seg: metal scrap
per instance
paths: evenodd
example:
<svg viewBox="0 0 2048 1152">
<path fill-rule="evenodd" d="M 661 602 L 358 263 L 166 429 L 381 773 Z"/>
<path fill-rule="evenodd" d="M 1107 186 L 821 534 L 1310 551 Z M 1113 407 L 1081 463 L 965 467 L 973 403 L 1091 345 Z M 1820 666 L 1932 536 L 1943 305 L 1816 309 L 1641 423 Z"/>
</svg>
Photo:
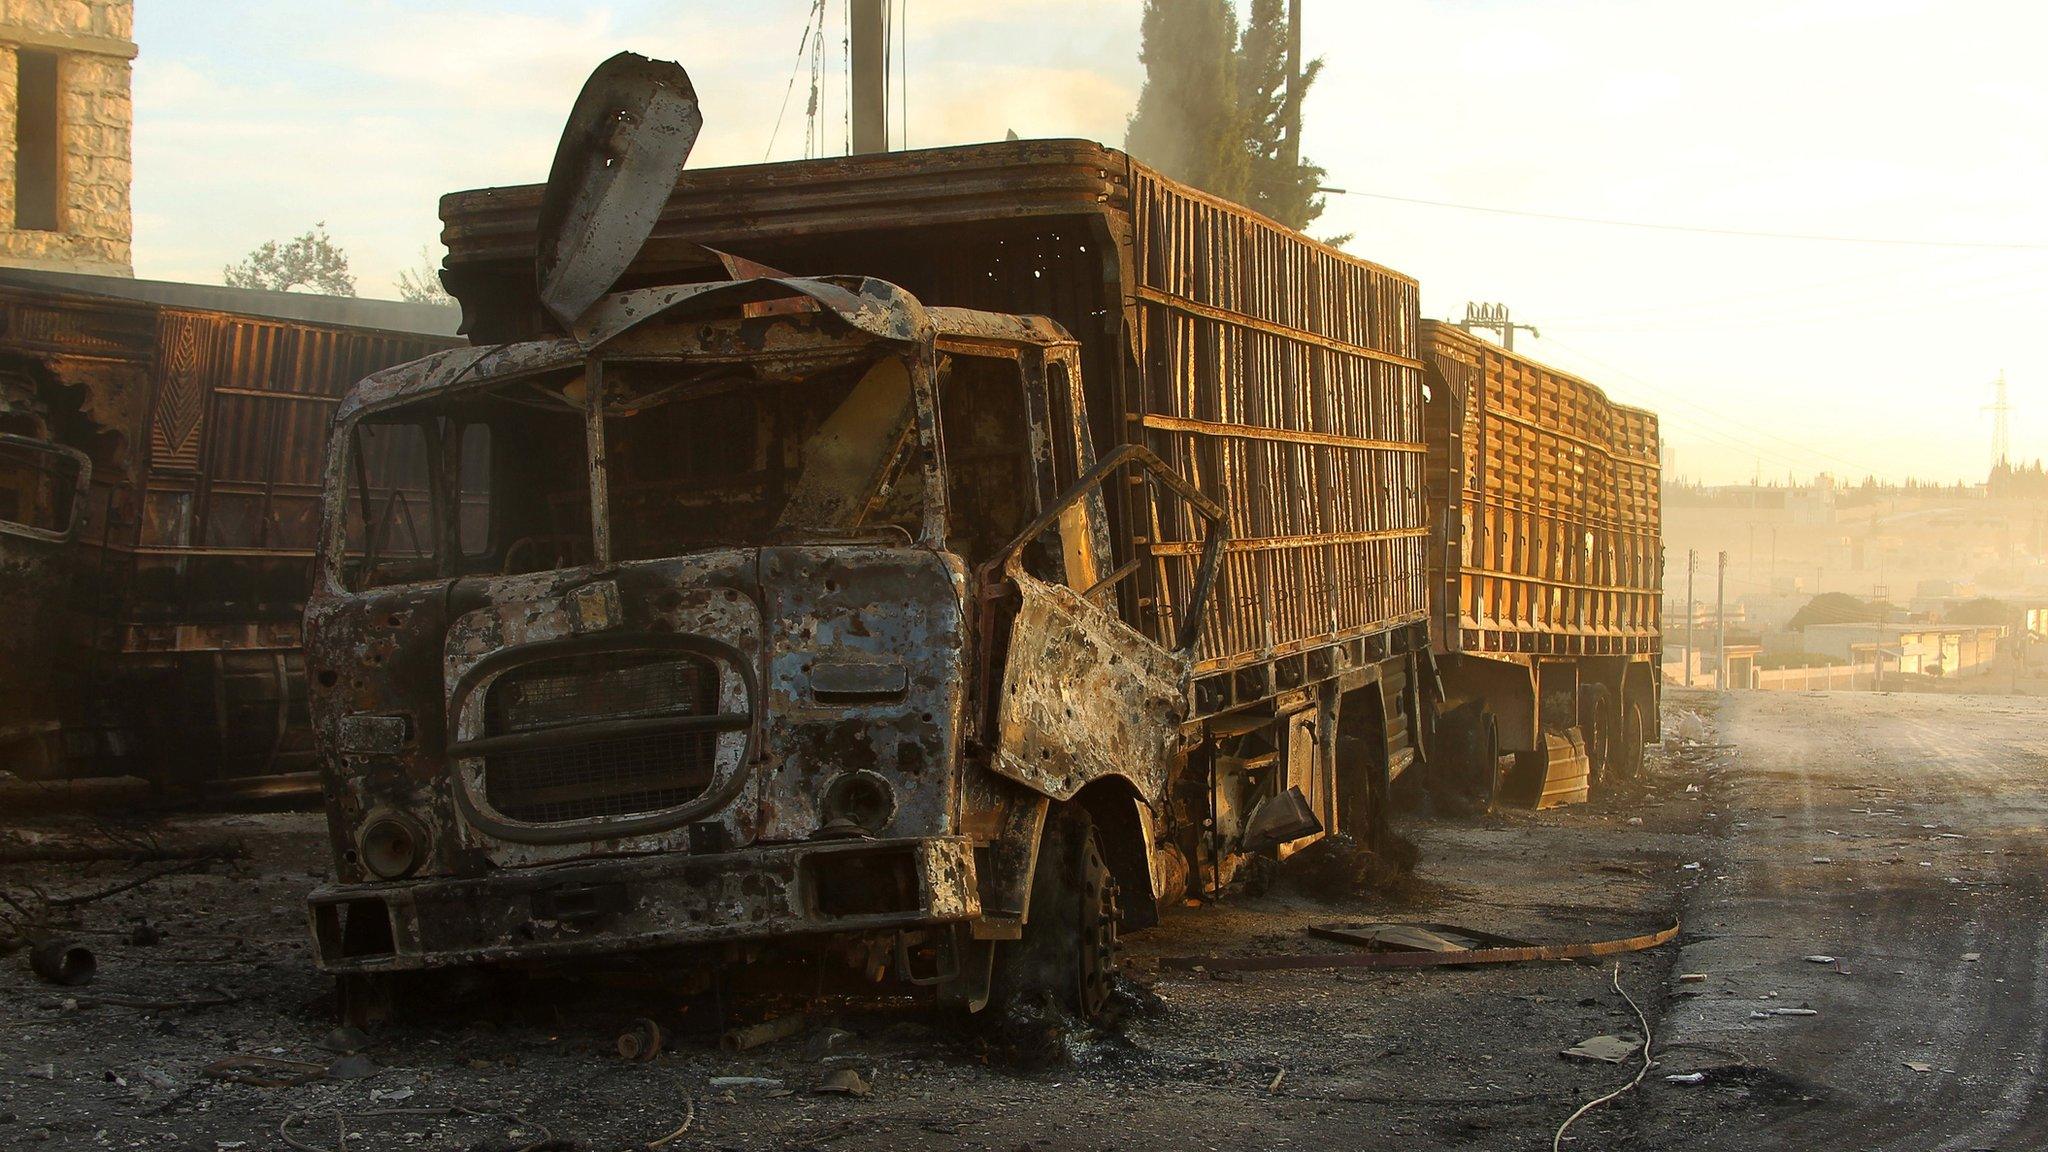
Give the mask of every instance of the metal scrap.
<svg viewBox="0 0 2048 1152">
<path fill-rule="evenodd" d="M 1675 939 L 1682 925 L 1678 922 L 1658 932 L 1607 941 L 1543 946 L 1484 948 L 1447 952 L 1344 953 L 1290 954 L 1258 956 L 1168 957 L 1160 961 L 1163 966 L 1179 970 L 1204 969 L 1213 972 L 1361 968 L 1413 968 L 1595 958 L 1654 948 Z"/>
</svg>

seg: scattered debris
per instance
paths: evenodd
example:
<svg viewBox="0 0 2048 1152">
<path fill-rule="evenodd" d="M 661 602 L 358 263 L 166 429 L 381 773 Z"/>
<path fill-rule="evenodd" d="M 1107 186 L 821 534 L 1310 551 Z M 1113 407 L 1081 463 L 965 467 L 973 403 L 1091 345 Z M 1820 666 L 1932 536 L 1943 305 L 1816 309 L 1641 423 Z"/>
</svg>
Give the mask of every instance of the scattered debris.
<svg viewBox="0 0 2048 1152">
<path fill-rule="evenodd" d="M 1704 1082 L 1708 1078 L 1704 1072 L 1695 1071 L 1690 1073 L 1674 1074 L 1668 1074 L 1663 1078 L 1668 1082 L 1689 1085 L 1696 1085 Z"/>
<path fill-rule="evenodd" d="M 1637 1087 L 1653 1067 L 1652 1034 L 1647 1018 L 1638 1004 L 1619 983 L 1620 963 L 1616 962 L 1613 966 L 1610 979 L 1613 990 L 1621 995 L 1635 1013 L 1642 1028 L 1642 1066 L 1628 1083 L 1582 1105 L 1563 1121 L 1553 1136 L 1552 1152 L 1560 1152 L 1565 1133 L 1581 1116 Z"/>
<path fill-rule="evenodd" d="M 1450 966 L 1593 958 L 1653 948 L 1675 939 L 1681 927 L 1677 922 L 1660 932 L 1598 942 L 1540 946 L 1486 947 L 1455 951 L 1334 953 L 1201 957 L 1163 957 L 1161 965 L 1178 970 L 1205 969 L 1211 979 L 1221 979 L 1224 972 L 1345 968 L 1393 968 Z"/>
<path fill-rule="evenodd" d="M 615 1049 L 622 1059 L 635 1062 L 653 1061 L 662 1051 L 666 1039 L 663 1029 L 653 1019 L 639 1018 L 619 1034 L 615 1042 Z"/>
<path fill-rule="evenodd" d="M 1632 1035 L 1601 1035 L 1588 1038 L 1562 1051 L 1563 1056 L 1616 1064 L 1624 1062 L 1642 1046 L 1642 1038 Z"/>
<path fill-rule="evenodd" d="M 1695 983 L 1704 982 L 1708 977 L 1706 973 L 1700 972 L 1691 972 L 1689 973 L 1680 973 L 1677 978 L 1682 983 Z"/>
<path fill-rule="evenodd" d="M 189 1011 L 232 1004 L 238 1002 L 238 997 L 216 988 L 208 988 L 215 995 L 171 1000 L 152 999 L 113 994 L 78 997 L 64 1001 L 67 1009 L 82 1007 L 117 1007 L 156 1012 Z"/>
<path fill-rule="evenodd" d="M 363 1051 L 371 1046 L 371 1038 L 362 1029 L 349 1025 L 344 1025 L 331 1031 L 320 1040 L 315 1043 L 315 1047 L 334 1054 L 346 1055 Z"/>
<path fill-rule="evenodd" d="M 1817 1010 L 1807 1008 L 1779 1007 L 1766 1010 L 1753 1011 L 1750 1015 L 1750 1019 L 1767 1019 L 1773 1017 L 1813 1017 L 1819 1014 Z"/>
<path fill-rule="evenodd" d="M 1534 947 L 1529 941 L 1500 936 L 1459 926 L 1439 923 L 1390 923 L 1364 925 L 1353 927 L 1317 925 L 1305 929 L 1312 936 L 1384 952 L 1461 952 L 1486 947 Z"/>
<path fill-rule="evenodd" d="M 1918 1061 L 1907 1060 L 1902 1062 L 1909 1070 L 1922 1073 L 1933 1071 L 1933 1065 L 1929 1063 Z"/>
<path fill-rule="evenodd" d="M 1961 958 L 1963 962 L 1974 963 L 1980 961 L 1982 954 L 1977 952 L 1969 952 L 1963 954 Z"/>
<path fill-rule="evenodd" d="M 537 1152 L 541 1148 L 558 1146 L 550 1130 L 543 1123 L 526 1119 L 520 1114 L 483 1111 L 460 1105 L 437 1107 L 373 1108 L 352 1112 L 349 1119 L 366 1119 L 386 1117 L 495 1119 L 507 1125 L 503 1145 L 508 1152 Z M 296 1111 L 286 1116 L 277 1127 L 277 1135 L 287 1146 L 300 1152 L 346 1152 L 352 1137 L 344 1136 L 331 1146 L 308 1143 L 298 1138 L 294 1128 L 309 1127 L 316 1121 L 327 1122 L 341 1119 L 341 1115 L 327 1108 Z M 216 1142 L 216 1148 L 243 1147 L 243 1142 Z M 500 1143 L 494 1140 L 489 1147 L 500 1147 Z"/>
<path fill-rule="evenodd" d="M 710 1078 L 709 1085 L 714 1088 L 732 1089 L 738 1088 L 778 1089 L 784 1087 L 784 1081 L 777 1077 L 743 1076 L 719 1076 Z"/>
<path fill-rule="evenodd" d="M 1278 878 L 1294 889 L 1319 900 L 1338 901 L 1369 893 L 1402 898 L 1415 894 L 1417 882 L 1413 874 L 1421 856 L 1415 843 L 1397 834 L 1388 833 L 1382 850 L 1375 852 L 1359 844 L 1353 837 L 1341 834 L 1327 836 L 1293 853 L 1278 865 Z"/>
<path fill-rule="evenodd" d="M 1824 954 L 1805 955 L 1804 960 L 1810 963 L 1827 965 L 1836 963 L 1836 957 Z"/>
<path fill-rule="evenodd" d="M 90 950 L 67 939 L 58 938 L 44 941 L 32 947 L 30 954 L 30 965 L 35 974 L 49 982 L 65 986 L 76 986 L 88 983 L 94 978 L 97 968 L 96 958 Z"/>
<path fill-rule="evenodd" d="M 807 1057 L 814 1061 L 822 1060 L 836 1052 L 854 1038 L 854 1034 L 841 1028 L 828 1026 L 819 1029 L 809 1038 L 806 1048 Z"/>
<path fill-rule="evenodd" d="M 324 1071 L 325 1078 L 335 1080 L 345 1080 L 364 1079 L 374 1076 L 379 1069 L 368 1056 L 360 1053 L 355 1053 L 341 1056 L 327 1065 Z"/>
<path fill-rule="evenodd" d="M 687 1133 L 693 1124 L 695 1112 L 693 1098 L 685 1097 L 686 1110 L 684 1118 L 679 1126 L 664 1136 L 647 1142 L 644 1147 L 651 1152 L 655 1152 L 677 1140 Z"/>
<path fill-rule="evenodd" d="M 221 1058 L 206 1066 L 201 1073 L 204 1078 L 264 1088 L 290 1087 L 312 1082 L 329 1076 L 329 1067 L 314 1063 L 253 1055 L 236 1055 Z"/>
<path fill-rule="evenodd" d="M 839 1068 L 827 1072 L 812 1090 L 814 1094 L 833 1094 L 863 1097 L 868 1095 L 871 1090 L 869 1083 L 857 1070 L 850 1068 Z"/>
<path fill-rule="evenodd" d="M 730 1052 L 745 1051 L 783 1039 L 802 1031 L 806 1023 L 805 1018 L 800 1014 L 791 1014 L 748 1026 L 727 1031 L 720 1038 L 720 1048 Z"/>
<path fill-rule="evenodd" d="M 1274 1076 L 1268 1085 L 1267 1091 L 1269 1095 L 1277 1093 L 1287 1074 L 1287 1069 L 1282 1067 Z"/>
<path fill-rule="evenodd" d="M 373 1089 L 370 1094 L 370 1099 L 374 1102 L 401 1102 L 410 1098 L 415 1095 L 415 1089 L 408 1087 L 400 1087 L 391 1089 Z"/>
</svg>

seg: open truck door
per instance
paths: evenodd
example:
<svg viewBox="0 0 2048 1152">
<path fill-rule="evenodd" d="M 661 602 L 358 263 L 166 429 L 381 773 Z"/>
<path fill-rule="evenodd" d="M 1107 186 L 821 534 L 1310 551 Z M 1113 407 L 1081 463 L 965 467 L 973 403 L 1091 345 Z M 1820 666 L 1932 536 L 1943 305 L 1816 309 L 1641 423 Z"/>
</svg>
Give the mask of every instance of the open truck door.
<svg viewBox="0 0 2048 1152">
<path fill-rule="evenodd" d="M 1017 594 L 1000 681 L 984 686 L 995 695 L 992 771 L 1040 794 L 1043 820 L 1024 880 L 1030 899 L 1021 934 L 998 958 L 995 992 L 1000 997 L 1048 992 L 1085 1019 L 1099 1019 L 1108 1004 L 1127 890 L 1132 889 L 1132 928 L 1157 921 L 1151 828 L 1171 777 L 1180 730 L 1187 717 L 1191 658 L 1227 531 L 1223 508 L 1172 471 L 1148 448 L 1128 444 L 1113 451 L 1039 514 L 981 573 L 984 595 Z M 1195 587 L 1170 649 L 1128 626 L 1097 597 L 1140 568 L 1136 558 L 1101 576 L 1094 565 L 1072 562 L 1094 538 L 1102 484 L 1127 469 L 1136 469 L 1135 481 L 1159 484 L 1192 506 L 1207 526 Z M 1032 543 L 1057 530 L 1068 583 L 1045 580 L 1026 572 L 1025 556 Z"/>
<path fill-rule="evenodd" d="M 1187 679 L 1203 613 L 1227 534 L 1224 510 L 1141 445 L 1125 445 L 1114 450 L 1056 500 L 984 569 L 983 588 L 1014 587 L 1021 602 L 1012 621 L 1006 660 L 997 692 L 995 770 L 1056 800 L 1069 800 L 1086 785 L 1108 776 L 1130 776 L 1142 797 L 1155 797 L 1163 786 L 1168 757 L 1161 754 L 1187 716 Z M 1139 569 L 1136 557 L 1099 579 L 1091 569 L 1086 588 L 1039 579 L 1024 570 L 1026 547 L 1057 526 L 1064 536 L 1091 533 L 1085 517 L 1074 516 L 1111 476 L 1135 468 L 1143 481 L 1158 483 L 1192 506 L 1208 525 L 1194 590 L 1171 650 L 1135 630 L 1102 604 L 1101 594 Z"/>
</svg>

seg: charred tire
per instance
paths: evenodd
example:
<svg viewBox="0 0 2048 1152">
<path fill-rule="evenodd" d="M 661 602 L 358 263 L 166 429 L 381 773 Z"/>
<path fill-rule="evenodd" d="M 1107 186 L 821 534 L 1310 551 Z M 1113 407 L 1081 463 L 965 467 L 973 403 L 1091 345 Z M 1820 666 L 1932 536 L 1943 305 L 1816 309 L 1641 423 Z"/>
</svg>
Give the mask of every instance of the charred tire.
<svg viewBox="0 0 2048 1152">
<path fill-rule="evenodd" d="M 1642 705 L 1638 701 L 1626 704 L 1622 710 L 1615 755 L 1612 766 L 1616 775 L 1621 779 L 1634 780 L 1641 776 L 1644 761 L 1645 721 Z"/>
<path fill-rule="evenodd" d="M 1485 788 L 1485 810 L 1490 813 L 1498 808 L 1501 800 L 1502 780 L 1501 759 L 1497 718 L 1491 711 L 1483 713 L 1481 720 L 1481 767 L 1484 774 Z"/>
<path fill-rule="evenodd" d="M 1580 704 L 1580 728 L 1588 759 L 1588 780 L 1589 798 L 1598 798 L 1615 778 L 1613 771 L 1615 746 L 1613 740 L 1616 727 L 1606 687 L 1594 684 L 1582 692 Z"/>
<path fill-rule="evenodd" d="M 1111 872 L 1091 816 L 1077 804 L 1061 804 L 1050 808 L 1040 842 L 1027 920 L 1021 939 L 1003 946 L 996 959 L 994 998 L 1002 1005 L 1046 1001 L 1090 1024 L 1107 1023 L 1119 950 L 1119 888 Z"/>
</svg>

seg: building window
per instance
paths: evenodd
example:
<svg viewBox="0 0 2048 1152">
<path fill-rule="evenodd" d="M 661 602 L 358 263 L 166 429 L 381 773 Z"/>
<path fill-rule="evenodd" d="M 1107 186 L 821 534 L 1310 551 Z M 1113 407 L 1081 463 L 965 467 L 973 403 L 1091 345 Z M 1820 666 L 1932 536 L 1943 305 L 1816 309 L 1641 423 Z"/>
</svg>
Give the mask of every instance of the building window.
<svg viewBox="0 0 2048 1152">
<path fill-rule="evenodd" d="M 60 230 L 59 59 L 52 53 L 22 50 L 17 53 L 18 69 L 17 82 L 18 104 L 15 131 L 15 229 L 54 231 Z"/>
</svg>

